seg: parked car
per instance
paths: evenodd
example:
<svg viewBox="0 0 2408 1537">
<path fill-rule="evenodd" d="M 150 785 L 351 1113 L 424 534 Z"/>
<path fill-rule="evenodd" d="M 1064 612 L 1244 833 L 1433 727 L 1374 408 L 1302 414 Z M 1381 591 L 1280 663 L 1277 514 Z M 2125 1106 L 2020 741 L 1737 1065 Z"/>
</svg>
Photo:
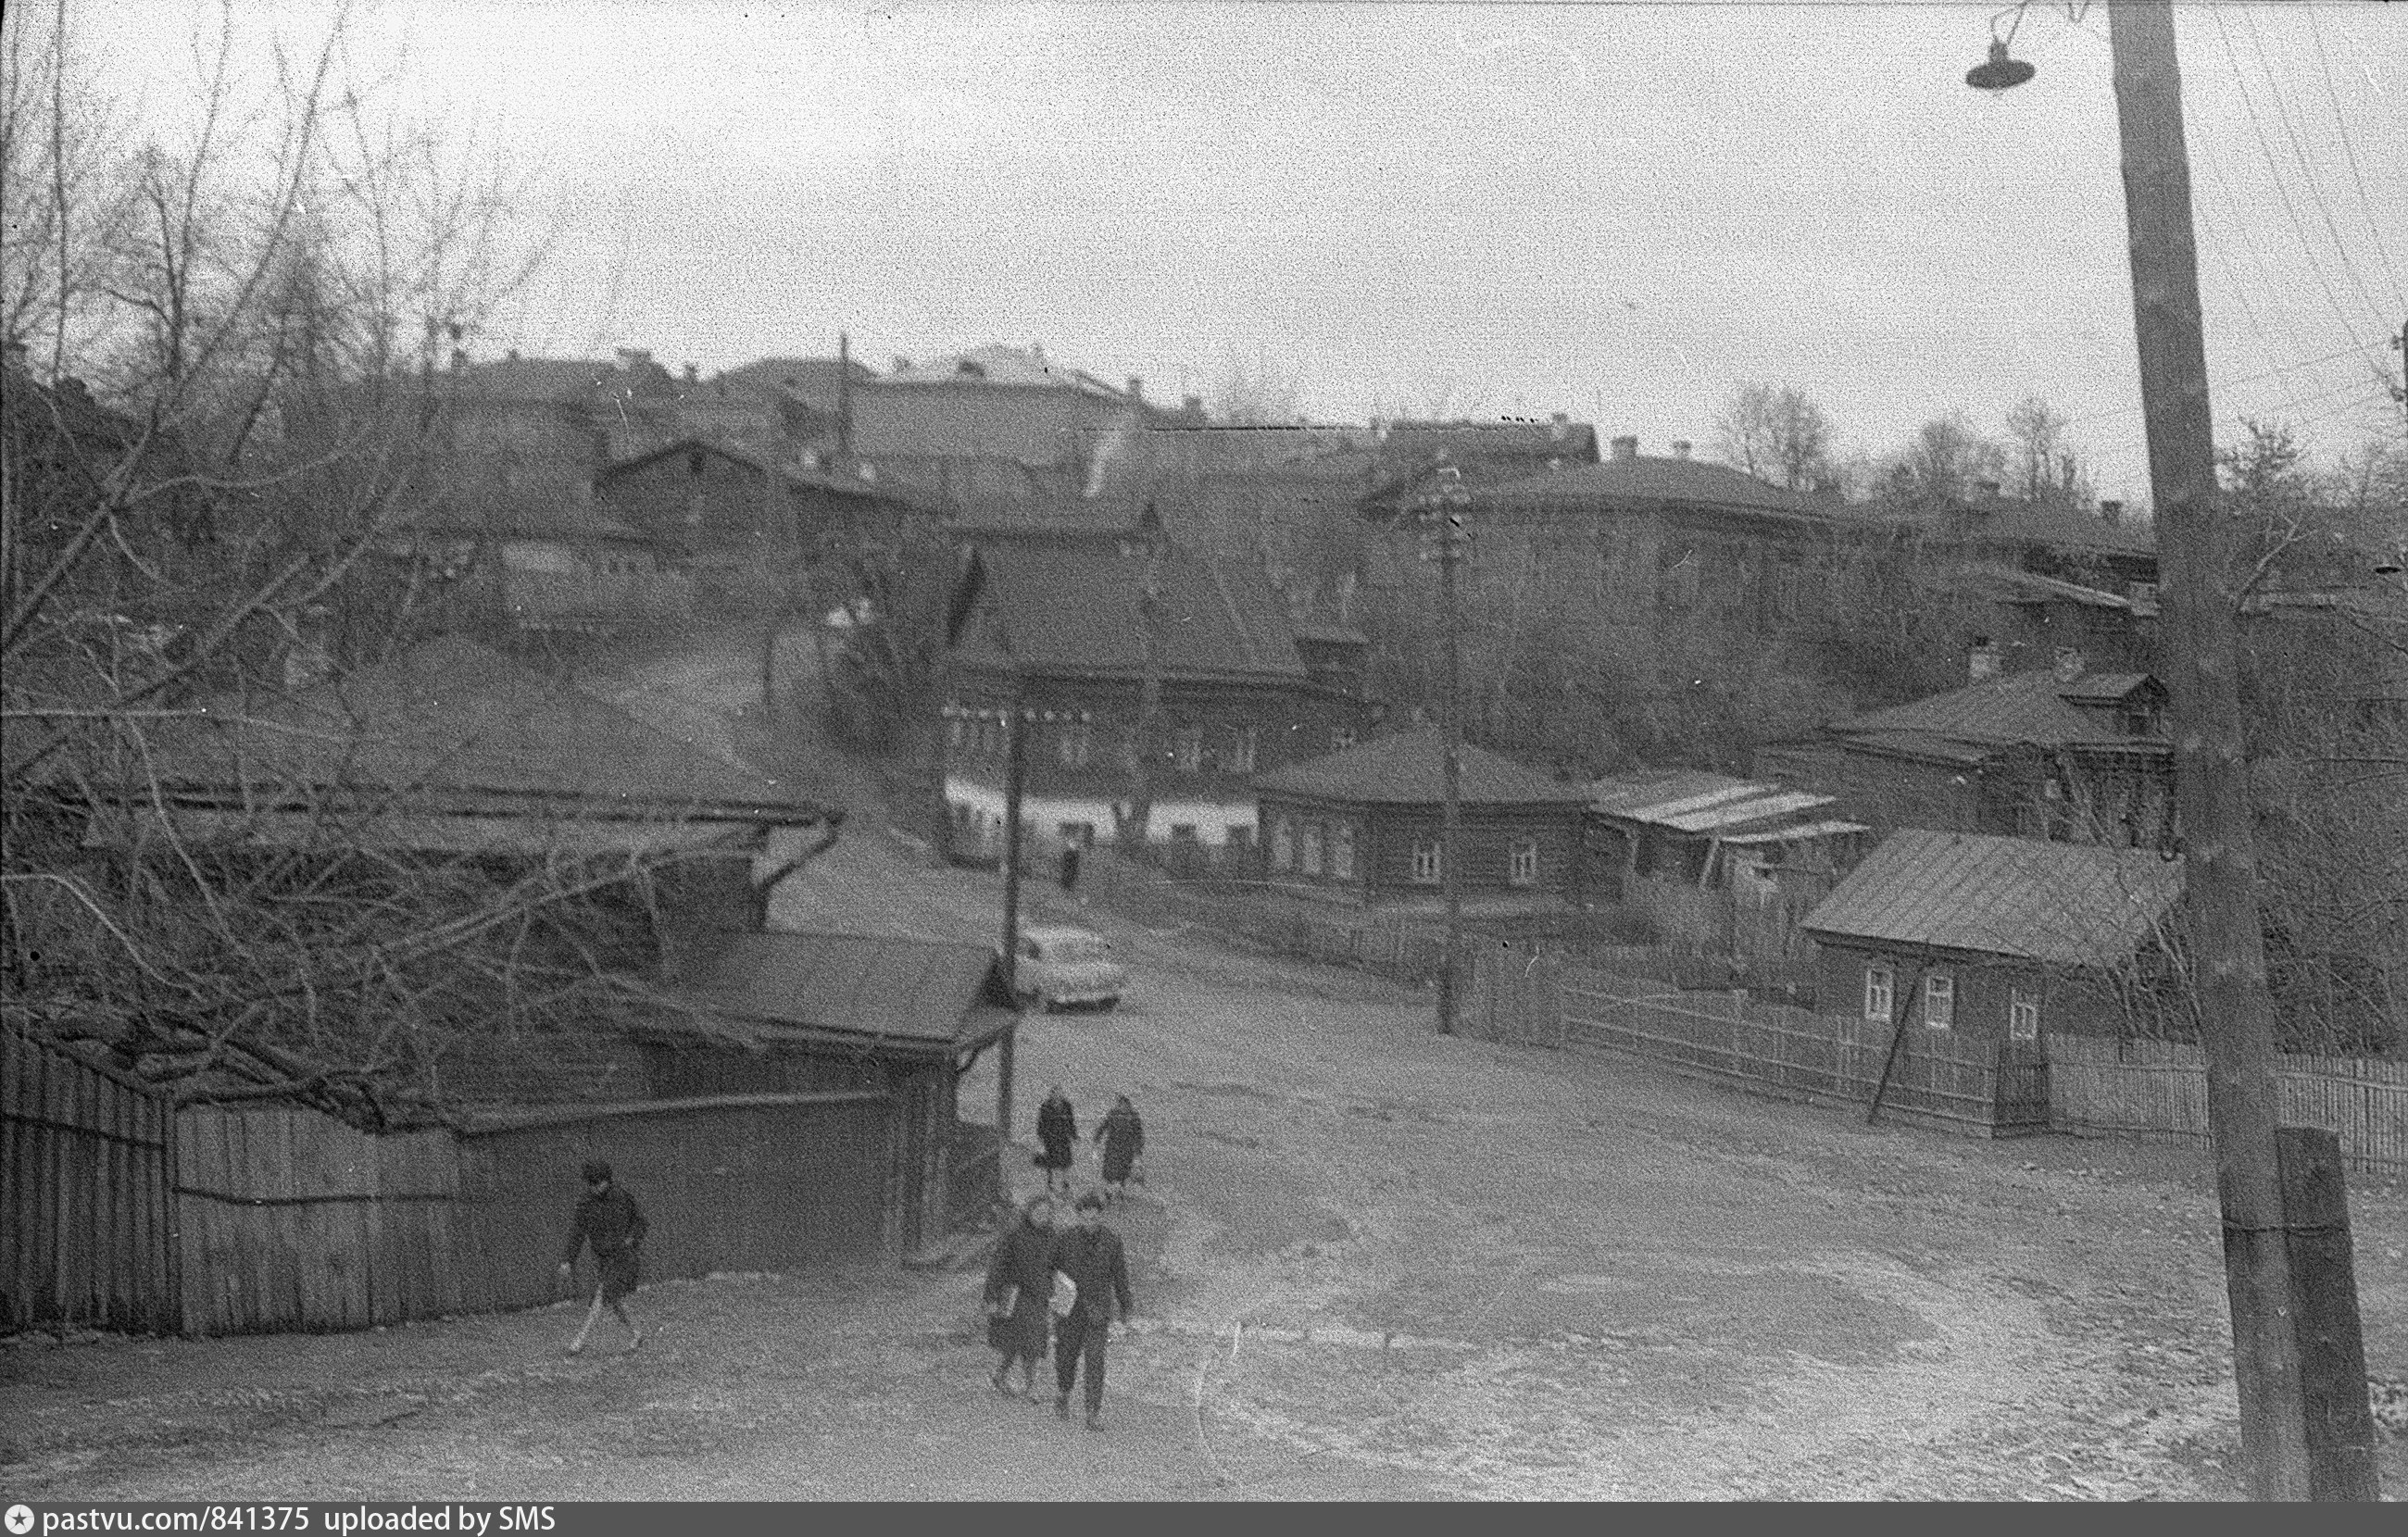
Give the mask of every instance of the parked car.
<svg viewBox="0 0 2408 1537">
<path fill-rule="evenodd" d="M 1019 937 L 1014 986 L 1023 1007 L 1056 1009 L 1087 1004 L 1108 1010 L 1118 1003 L 1126 984 L 1126 970 L 1112 958 L 1108 941 L 1089 931 L 1068 925 L 1024 929 Z"/>
</svg>

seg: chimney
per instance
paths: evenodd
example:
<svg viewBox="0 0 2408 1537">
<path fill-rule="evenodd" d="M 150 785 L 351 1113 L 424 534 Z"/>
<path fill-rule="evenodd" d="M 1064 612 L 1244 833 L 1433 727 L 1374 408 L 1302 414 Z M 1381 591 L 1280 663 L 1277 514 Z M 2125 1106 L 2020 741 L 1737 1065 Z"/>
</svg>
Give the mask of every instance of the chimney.
<svg viewBox="0 0 2408 1537">
<path fill-rule="evenodd" d="M 685 383 L 692 384 L 698 382 L 698 365 L 691 361 L 683 364 L 683 376 Z"/>
<path fill-rule="evenodd" d="M 522 361 L 522 354 L 518 349 L 513 348 L 508 349 L 506 353 L 506 362 L 516 363 Z"/>
<path fill-rule="evenodd" d="M 2119 525 L 2124 509 L 2124 504 L 2118 500 L 2102 500 L 2099 505 L 2099 513 L 2102 521 L 2111 526 Z"/>
<path fill-rule="evenodd" d="M 1690 458 L 1693 445 L 1689 440 L 1674 440 L 1670 445 L 1672 457 L 1677 460 L 1686 460 Z"/>
<path fill-rule="evenodd" d="M 1204 401 L 1202 396 L 1196 394 L 1189 394 L 1182 397 L 1182 411 L 1187 415 L 1193 417 L 1201 417 L 1204 413 Z"/>
<path fill-rule="evenodd" d="M 629 348 L 617 348 L 614 352 L 621 367 L 631 371 L 652 363 L 652 356 L 648 349 Z"/>
<path fill-rule="evenodd" d="M 1128 376 L 1126 381 L 1126 393 L 1133 400 L 1142 400 L 1142 377 L 1138 376 Z"/>
<path fill-rule="evenodd" d="M 2071 648 L 2060 648 L 2056 650 L 2052 670 L 2054 679 L 2059 683 L 2071 683 L 2081 677 L 2085 671 L 2085 660 L 2081 652 Z"/>
<path fill-rule="evenodd" d="M 1975 636 L 1971 649 L 1969 662 L 1969 674 L 1971 680 L 1977 682 L 1999 675 L 2002 669 L 2003 651 L 1988 636 Z"/>
<path fill-rule="evenodd" d="M 1976 489 L 1985 499 L 1998 499 L 2001 491 L 2001 483 L 1995 479 L 1984 479 L 1976 482 Z"/>
<path fill-rule="evenodd" d="M 1551 440 L 1559 443 L 1565 441 L 1569 435 L 1569 418 L 1566 412 L 1556 412 L 1552 414 L 1549 436 Z"/>
<path fill-rule="evenodd" d="M 893 356 L 891 372 L 897 374 L 910 373 L 912 368 L 912 361 L 909 358 L 900 354 Z"/>
<path fill-rule="evenodd" d="M 463 348 L 454 348 L 452 354 L 451 366 L 453 372 L 464 371 L 468 364 L 469 358 L 466 349 Z"/>
<path fill-rule="evenodd" d="M 1632 461 L 1637 457 L 1639 442 L 1637 435 L 1621 435 L 1611 439 L 1612 458 L 1616 461 Z"/>
</svg>

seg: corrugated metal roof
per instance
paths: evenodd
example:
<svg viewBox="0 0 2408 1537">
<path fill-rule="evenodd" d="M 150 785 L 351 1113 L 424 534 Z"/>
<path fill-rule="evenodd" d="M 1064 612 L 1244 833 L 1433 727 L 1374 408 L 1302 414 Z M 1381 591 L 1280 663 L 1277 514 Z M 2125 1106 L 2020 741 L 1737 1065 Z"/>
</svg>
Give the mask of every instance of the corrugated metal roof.
<svg viewBox="0 0 2408 1537">
<path fill-rule="evenodd" d="M 1698 833 L 1722 828 L 1734 828 L 1833 804 L 1833 797 L 1803 791 L 1790 791 L 1739 801 L 1724 803 L 1710 807 L 1660 818 L 1668 826 L 1681 832 Z"/>
<path fill-rule="evenodd" d="M 2120 961 L 2169 920 L 2182 891 L 2183 863 L 2150 851 L 2071 845 L 1988 835 L 1907 829 L 1892 834 L 1807 916 L 1799 927 L 1812 933 L 1837 938 L 2003 955 L 2065 965 L 2100 966 Z"/>
<path fill-rule="evenodd" d="M 1727 795 L 1766 790 L 1770 787 L 1706 771 L 1678 771 L 1633 777 L 1598 779 L 1588 786 L 1591 810 L 1607 816 L 1630 816 L 1635 808 L 1659 808 L 1721 793 Z"/>
<path fill-rule="evenodd" d="M 1866 824 L 1835 819 L 1723 836 L 1720 841 L 1727 845 L 1743 847 L 1860 833 L 1870 830 Z"/>
<path fill-rule="evenodd" d="M 996 951 L 985 945 L 889 935 L 859 935 L 821 932 L 766 932 L 735 934 L 729 947 L 686 992 L 698 1003 L 751 1018 L 810 1029 L 924 1045 L 968 1045 L 998 1024 L 991 1011 L 1010 1011 Z"/>
<path fill-rule="evenodd" d="M 1256 779 L 1255 790 L 1354 804 L 1436 805 L 1443 802 L 1444 735 L 1438 728 L 1422 728 L 1297 763 Z M 1557 780 L 1468 743 L 1461 751 L 1459 798 L 1466 804 L 1502 805 L 1586 802 L 1589 787 Z"/>
</svg>

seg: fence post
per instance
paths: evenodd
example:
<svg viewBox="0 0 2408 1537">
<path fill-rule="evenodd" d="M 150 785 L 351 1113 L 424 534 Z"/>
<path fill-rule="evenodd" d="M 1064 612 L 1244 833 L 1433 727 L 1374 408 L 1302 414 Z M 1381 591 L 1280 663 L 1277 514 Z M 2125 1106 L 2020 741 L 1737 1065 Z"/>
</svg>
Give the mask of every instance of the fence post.
<svg viewBox="0 0 2408 1537">
<path fill-rule="evenodd" d="M 2380 1499 L 2379 1478 L 2373 1460 L 2373 1427 L 2366 1388 L 2367 1376 L 2344 1176 L 2337 1134 L 2326 1130 L 2284 1126 L 2277 1131 L 2277 1150 L 2293 1287 L 2293 1311 L 2306 1415 L 2309 1499 L 2323 1501 L 2372 1501 Z"/>
</svg>

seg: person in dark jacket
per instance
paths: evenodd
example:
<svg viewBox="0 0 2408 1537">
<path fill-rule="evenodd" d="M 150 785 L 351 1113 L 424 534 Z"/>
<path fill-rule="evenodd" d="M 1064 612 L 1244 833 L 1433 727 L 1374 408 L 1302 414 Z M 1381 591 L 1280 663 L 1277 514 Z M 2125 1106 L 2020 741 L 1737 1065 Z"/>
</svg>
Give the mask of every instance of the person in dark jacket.
<svg viewBox="0 0 2408 1537">
<path fill-rule="evenodd" d="M 1065 894 L 1075 894 L 1080 875 L 1082 857 L 1080 846 L 1074 842 L 1064 848 L 1059 861 L 1059 884 Z"/>
<path fill-rule="evenodd" d="M 581 1167 L 587 1194 L 580 1201 L 559 1267 L 564 1284 L 571 1277 L 580 1250 L 590 1245 L 595 1261 L 597 1285 L 587 1316 L 566 1352 L 573 1357 L 580 1353 L 606 1305 L 630 1334 L 629 1352 L 641 1347 L 644 1332 L 630 1317 L 624 1302 L 639 1285 L 640 1245 L 648 1231 L 647 1220 L 632 1197 L 615 1183 L 609 1163 L 592 1160 Z"/>
<path fill-rule="evenodd" d="M 1142 1122 L 1127 1095 L 1121 1095 L 1096 1130 L 1094 1139 L 1102 1146 L 1101 1178 L 1108 1193 L 1125 1201 L 1127 1182 L 1144 1146 Z"/>
<path fill-rule="evenodd" d="M 1057 1387 L 1056 1416 L 1068 1419 L 1069 1397 L 1083 1359 L 1087 1429 L 1099 1430 L 1105 1369 L 1105 1351 L 1115 1303 L 1124 1323 L 1133 1315 L 1134 1305 L 1122 1240 L 1100 1222 L 1106 1201 L 1098 1191 L 1082 1193 L 1075 1205 L 1076 1224 L 1057 1238 L 1051 1259 L 1052 1270 L 1068 1280 L 1075 1290 L 1068 1309 L 1057 1316 L 1054 1349 Z"/>
<path fill-rule="evenodd" d="M 1036 1371 L 1047 1349 L 1053 1274 L 1051 1258 L 1057 1235 L 1053 1225 L 1054 1204 L 1049 1195 L 1033 1196 L 1024 1204 L 1021 1221 L 997 1242 L 987 1273 L 983 1295 L 988 1319 L 988 1339 L 1000 1357 L 991 1380 L 997 1392 L 1010 1397 L 1007 1376 L 1015 1360 L 1021 1367 L 1024 1397 L 1036 1400 Z"/>
<path fill-rule="evenodd" d="M 1048 1191 L 1070 1189 L 1074 1149 L 1079 1134 L 1072 1105 L 1058 1084 L 1054 1086 L 1038 1112 L 1036 1131 L 1042 1150 L 1036 1161 L 1046 1173 Z"/>
</svg>

